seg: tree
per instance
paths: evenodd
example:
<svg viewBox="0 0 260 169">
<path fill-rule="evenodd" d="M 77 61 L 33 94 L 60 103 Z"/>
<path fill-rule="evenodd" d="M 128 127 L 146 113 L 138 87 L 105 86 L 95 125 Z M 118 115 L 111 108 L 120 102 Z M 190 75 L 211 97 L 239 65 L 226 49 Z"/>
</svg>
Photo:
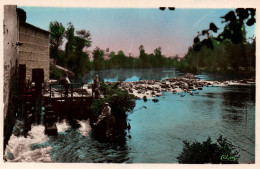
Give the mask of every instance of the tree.
<svg viewBox="0 0 260 169">
<path fill-rule="evenodd" d="M 156 67 L 160 67 L 164 66 L 164 59 L 162 55 L 161 54 L 161 47 L 159 47 L 155 49 L 154 52 L 154 57 L 155 55 L 154 61 L 155 59 L 154 64 L 155 62 L 154 66 Z"/>
<path fill-rule="evenodd" d="M 50 37 L 51 53 L 51 55 L 50 53 L 51 58 L 58 58 L 58 50 L 59 48 L 61 44 L 62 46 L 64 34 L 65 33 L 65 29 L 63 25 L 61 25 L 63 24 L 56 21 L 53 21 L 52 23 L 51 21 L 49 25 Z"/>
<path fill-rule="evenodd" d="M 139 57 L 141 65 L 139 65 L 143 68 L 147 68 L 150 67 L 150 64 L 148 60 L 147 54 L 145 52 L 144 47 L 145 46 L 141 45 L 139 47 Z"/>
<path fill-rule="evenodd" d="M 71 22 L 68 23 L 68 28 L 67 26 L 65 37 L 66 35 L 67 42 L 65 46 L 65 57 L 66 63 L 68 67 L 72 67 L 73 63 L 73 47 L 74 33 L 75 29 Z"/>
<path fill-rule="evenodd" d="M 77 77 L 81 77 L 88 70 L 90 70 L 90 62 L 87 54 L 83 52 L 83 49 L 86 48 L 90 47 L 92 42 L 91 39 L 91 34 L 90 32 L 85 30 L 85 29 L 78 30 L 76 31 L 76 35 L 74 34 L 75 30 L 74 25 L 70 22 L 69 21 L 68 26 L 68 27 L 66 31 L 66 39 L 68 40 L 65 47 L 65 54 L 67 66 L 69 68 L 74 72 Z"/>
<path fill-rule="evenodd" d="M 99 48 L 100 47 L 96 47 L 94 51 L 93 52 L 94 61 L 93 59 L 94 69 L 99 71 L 100 70 L 103 68 L 103 64 L 104 60 L 103 55 L 104 55 L 104 51 Z"/>
<path fill-rule="evenodd" d="M 194 42 L 191 51 L 189 48 L 189 51 L 184 58 L 187 61 L 189 61 L 189 70 L 193 69 L 194 66 L 198 69 L 202 67 L 209 71 L 216 71 L 221 68 L 224 72 L 228 68 L 232 68 L 230 70 L 238 72 L 242 68 L 248 69 L 252 63 L 252 55 L 256 52 L 250 52 L 254 47 L 250 48 L 251 44 L 247 42 L 246 37 L 245 25 L 252 26 L 255 22 L 255 9 L 251 8 L 247 8 L 245 9 L 241 8 L 237 8 L 235 11 L 231 11 L 221 18 L 223 18 L 226 24 L 222 32 L 219 33 L 217 32 L 220 30 L 214 23 L 210 23 L 209 29 L 203 30 L 194 38 Z M 213 32 L 218 34 L 214 37 L 211 33 Z M 252 44 L 253 47 L 253 41 Z"/>
</svg>

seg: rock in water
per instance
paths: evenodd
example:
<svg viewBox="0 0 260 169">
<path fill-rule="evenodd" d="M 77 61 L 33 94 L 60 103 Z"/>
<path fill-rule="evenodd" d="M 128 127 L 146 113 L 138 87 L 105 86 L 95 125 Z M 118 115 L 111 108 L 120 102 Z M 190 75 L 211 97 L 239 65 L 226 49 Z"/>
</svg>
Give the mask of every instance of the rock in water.
<svg viewBox="0 0 260 169">
<path fill-rule="evenodd" d="M 154 99 L 151 101 L 155 102 L 159 102 L 159 100 L 158 99 Z"/>
<path fill-rule="evenodd" d="M 147 102 L 147 97 L 145 95 L 143 98 L 144 102 Z"/>
</svg>

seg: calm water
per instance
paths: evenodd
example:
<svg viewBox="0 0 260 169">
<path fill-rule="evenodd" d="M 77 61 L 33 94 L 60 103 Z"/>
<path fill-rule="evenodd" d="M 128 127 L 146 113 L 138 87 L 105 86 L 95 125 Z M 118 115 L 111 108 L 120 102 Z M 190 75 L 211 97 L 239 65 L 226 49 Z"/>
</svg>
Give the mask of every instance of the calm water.
<svg viewBox="0 0 260 169">
<path fill-rule="evenodd" d="M 181 75 L 181 73 L 177 71 L 176 72 L 174 68 L 157 68 L 153 69 L 116 69 L 97 71 L 91 71 L 85 75 L 80 79 L 77 79 L 73 81 L 76 82 L 82 82 L 87 83 L 92 82 L 95 75 L 98 75 L 100 79 L 104 79 L 106 81 L 129 81 L 148 80 L 161 80 L 169 77 L 173 77 Z"/>
<path fill-rule="evenodd" d="M 46 142 L 42 144 L 34 145 L 35 148 L 48 145 L 52 147 L 51 154 L 53 161 L 66 162 L 92 162 L 133 163 L 178 163 L 176 157 L 181 153 L 183 146 L 183 140 L 194 141 L 204 141 L 210 136 L 215 142 L 220 134 L 227 138 L 240 152 L 240 163 L 254 163 L 255 134 L 255 86 L 228 86 L 224 87 L 204 87 L 202 91 L 198 91 L 193 96 L 189 94 L 180 94 L 164 93 L 162 97 L 158 97 L 159 102 L 155 103 L 150 100 L 146 103 L 141 100 L 136 100 L 136 106 L 133 112 L 128 115 L 131 126 L 130 134 L 132 139 L 127 138 L 127 142 L 123 145 L 100 143 L 89 136 L 83 137 L 78 130 L 70 128 L 64 132 L 60 132 L 57 137 L 52 137 Z M 106 80 L 111 81 L 121 80 L 132 81 L 143 79 L 155 79 L 157 80 L 178 75 L 173 69 L 158 69 L 148 70 L 143 69 L 139 70 L 131 70 L 117 71 L 113 70 L 112 73 L 108 71 L 102 71 L 98 72 L 99 76 Z M 206 79 L 215 80 L 213 75 L 204 75 L 197 76 Z M 88 76 L 93 77 L 89 74 L 83 78 L 87 81 L 91 81 L 91 78 L 87 79 Z M 218 80 L 222 80 L 218 75 Z M 92 72 L 93 75 L 98 73 Z"/>
</svg>

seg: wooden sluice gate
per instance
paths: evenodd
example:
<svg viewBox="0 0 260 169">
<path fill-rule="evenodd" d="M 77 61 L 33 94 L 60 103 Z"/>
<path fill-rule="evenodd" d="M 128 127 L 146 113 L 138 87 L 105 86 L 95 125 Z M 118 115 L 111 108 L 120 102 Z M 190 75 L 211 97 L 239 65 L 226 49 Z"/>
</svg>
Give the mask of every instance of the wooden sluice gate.
<svg viewBox="0 0 260 169">
<path fill-rule="evenodd" d="M 25 122 L 24 128 L 28 132 L 30 129 L 31 124 L 45 124 L 45 133 L 49 135 L 53 135 L 57 134 L 56 121 L 65 119 L 69 121 L 77 119 L 84 119 L 88 118 L 91 114 L 90 107 L 92 103 L 93 99 L 92 95 L 91 90 L 84 89 L 83 83 L 71 83 L 66 86 L 59 84 L 51 84 L 50 83 L 48 87 L 44 81 L 44 70 L 39 68 L 35 69 L 32 69 L 32 79 L 26 83 L 26 65 L 19 65 L 19 74 L 18 85 L 19 93 L 17 107 L 17 118 L 22 118 Z M 26 131 L 24 135 L 27 135 Z"/>
<path fill-rule="evenodd" d="M 89 117 L 90 117 L 90 107 L 92 103 L 93 99 L 91 93 L 88 93 L 87 90 L 83 89 L 83 84 L 81 83 L 73 83 L 69 84 L 69 88 L 67 90 L 60 84 L 50 84 L 49 87 L 49 92 L 44 95 L 43 98 L 43 103 L 45 108 L 44 121 L 46 134 L 52 135 L 57 133 L 57 128 L 55 124 L 55 122 L 60 121 L 64 119 L 71 121 L 77 119 L 85 119 Z"/>
</svg>

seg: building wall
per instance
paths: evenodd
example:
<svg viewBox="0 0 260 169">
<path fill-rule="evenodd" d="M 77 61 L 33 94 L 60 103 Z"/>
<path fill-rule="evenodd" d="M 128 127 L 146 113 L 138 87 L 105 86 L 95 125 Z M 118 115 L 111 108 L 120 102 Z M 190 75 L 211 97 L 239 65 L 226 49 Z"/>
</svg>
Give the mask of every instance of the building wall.
<svg viewBox="0 0 260 169">
<path fill-rule="evenodd" d="M 19 64 L 26 64 L 26 79 L 27 81 L 31 81 L 32 77 L 32 69 L 37 68 L 43 68 L 44 70 L 44 81 L 47 82 L 49 81 L 49 68 L 50 64 L 49 49 L 49 32 L 45 31 L 26 23 L 21 23 L 20 26 L 19 36 L 19 40 L 22 44 L 19 48 L 18 53 L 19 51 Z"/>
<path fill-rule="evenodd" d="M 17 47 L 16 43 L 18 42 L 18 26 L 19 26 L 18 22 L 18 18 L 15 5 L 5 5 L 4 8 L 4 24 L 3 22 L 4 28 L 4 87 L 3 91 L 4 109 L 4 118 L 6 118 L 7 113 L 9 96 L 10 88 L 10 84 L 12 79 L 15 75 L 17 70 L 18 55 L 17 51 Z"/>
</svg>

